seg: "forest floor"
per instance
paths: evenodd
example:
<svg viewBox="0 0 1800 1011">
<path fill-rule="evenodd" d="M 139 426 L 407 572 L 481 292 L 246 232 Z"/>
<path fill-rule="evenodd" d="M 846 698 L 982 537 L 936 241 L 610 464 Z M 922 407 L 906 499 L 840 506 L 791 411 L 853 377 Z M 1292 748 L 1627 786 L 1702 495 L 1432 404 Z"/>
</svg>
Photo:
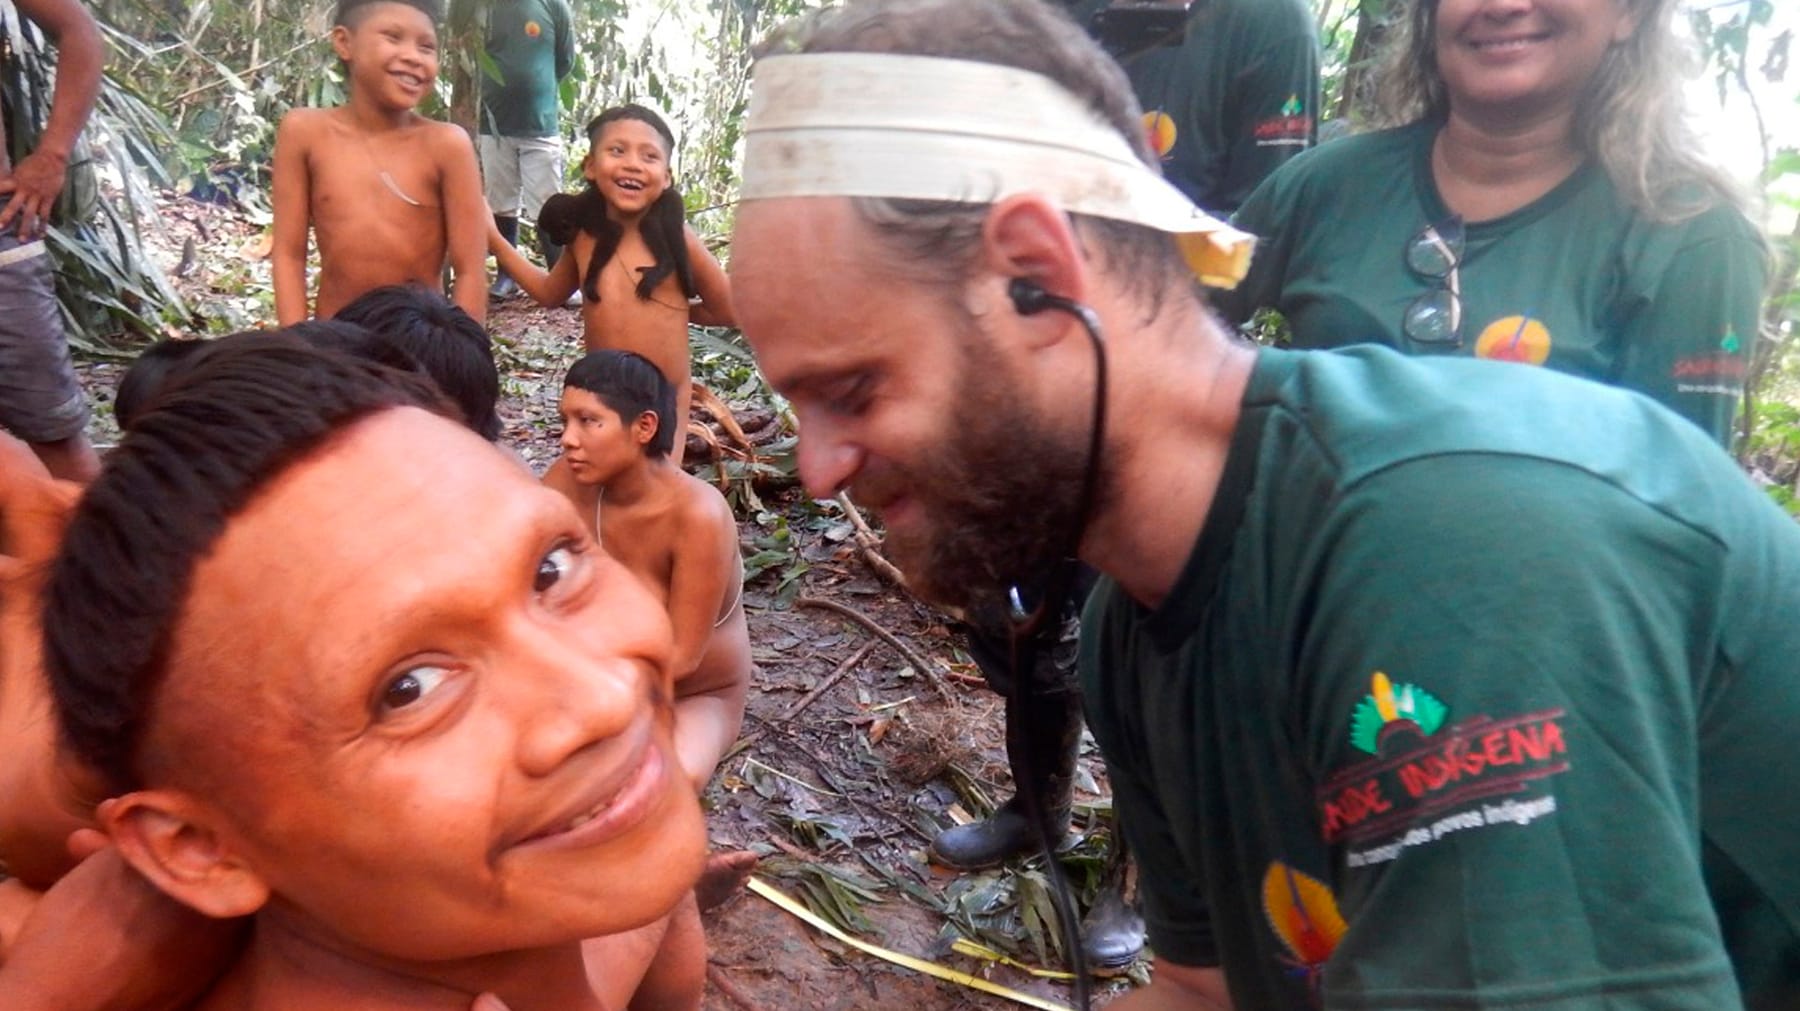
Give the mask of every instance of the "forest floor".
<svg viewBox="0 0 1800 1011">
<path fill-rule="evenodd" d="M 864 942 L 922 958 L 1064 1005 L 1070 1000 L 1068 985 L 949 949 L 959 935 L 1034 965 L 1059 965 L 1043 868 L 1037 860 L 977 874 L 955 874 L 926 862 L 925 845 L 943 827 L 979 817 L 1011 791 L 1003 752 L 1003 702 L 984 687 L 946 619 L 885 580 L 867 561 L 846 511 L 778 483 L 733 489 L 750 576 L 744 593 L 757 669 L 741 738 L 705 793 L 713 848 L 754 850 L 761 858 L 757 876 Z M 903 1007 L 921 1011 L 1012 1007 L 1016 1004 L 888 963 L 825 935 L 756 893 L 744 892 L 706 915 L 711 954 L 705 1011 L 785 1011 Z M 250 325 L 267 313 L 266 262 L 259 260 L 261 229 L 232 211 L 183 199 L 164 203 L 162 233 L 149 242 L 213 333 Z M 502 375 L 503 440 L 540 473 L 557 454 L 559 376 L 579 352 L 579 315 L 515 301 L 495 307 L 489 319 Z M 1077 822 L 1085 837 L 1064 859 L 1082 896 L 1092 896 L 1110 829 L 1103 768 L 1089 741 L 1077 780 Z M 123 360 L 83 359 L 79 369 L 97 410 L 90 434 L 103 446 L 118 440 L 110 405 Z M 771 417 L 753 376 L 725 395 L 734 412 Z M 1097 986 L 1096 1005 L 1124 991 L 1125 979 Z"/>
</svg>

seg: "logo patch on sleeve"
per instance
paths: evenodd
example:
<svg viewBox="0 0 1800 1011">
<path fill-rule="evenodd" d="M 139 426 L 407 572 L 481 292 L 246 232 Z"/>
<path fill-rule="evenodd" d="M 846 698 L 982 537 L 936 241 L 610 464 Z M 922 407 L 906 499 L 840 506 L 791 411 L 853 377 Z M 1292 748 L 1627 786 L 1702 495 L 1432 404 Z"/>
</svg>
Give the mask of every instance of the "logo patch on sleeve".
<svg viewBox="0 0 1800 1011">
<path fill-rule="evenodd" d="M 1310 994 L 1317 1004 L 1319 975 L 1348 928 L 1330 888 L 1315 878 L 1276 860 L 1266 870 L 1262 888 L 1264 912 L 1271 929 L 1289 953 L 1282 960 L 1289 972 L 1305 980 Z"/>
<path fill-rule="evenodd" d="M 1318 788 L 1316 798 L 1325 842 L 1358 846 L 1385 839 L 1388 843 L 1348 853 L 1349 867 L 1387 862 L 1405 847 L 1433 842 L 1453 832 L 1504 824 L 1522 825 L 1555 812 L 1555 795 L 1517 796 L 1531 791 L 1532 785 L 1570 768 L 1560 707 L 1501 718 L 1479 715 L 1451 724 L 1449 707 L 1423 688 L 1409 683 L 1394 684 L 1384 672 L 1375 672 L 1371 679 L 1371 692 L 1355 708 L 1350 719 L 1350 744 L 1370 757 L 1339 770 Z"/>
<path fill-rule="evenodd" d="M 1308 146 L 1314 130 L 1314 119 L 1306 111 L 1304 103 L 1298 94 L 1292 94 L 1283 104 L 1276 115 L 1256 122 L 1251 129 L 1257 147 L 1275 146 Z"/>
</svg>

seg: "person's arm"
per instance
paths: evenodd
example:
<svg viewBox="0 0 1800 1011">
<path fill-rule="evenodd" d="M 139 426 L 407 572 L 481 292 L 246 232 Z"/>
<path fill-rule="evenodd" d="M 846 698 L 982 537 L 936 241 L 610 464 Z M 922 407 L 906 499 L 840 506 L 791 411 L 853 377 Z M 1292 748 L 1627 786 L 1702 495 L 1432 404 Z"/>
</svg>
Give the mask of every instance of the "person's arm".
<svg viewBox="0 0 1800 1011">
<path fill-rule="evenodd" d="M 540 306 L 549 307 L 562 306 L 581 284 L 572 243 L 564 246 L 558 260 L 548 271 L 535 265 L 501 235 L 490 214 L 486 220 L 487 249 L 495 257 L 498 267 L 514 280 L 516 284 Z"/>
<path fill-rule="evenodd" d="M 1724 447 L 1731 446 L 1733 424 L 1757 336 L 1768 263 L 1746 222 L 1736 221 L 1736 211 L 1719 209 L 1713 215 L 1729 214 L 1723 229 L 1708 228 L 1714 233 L 1680 249 L 1657 267 L 1661 275 L 1638 284 L 1647 294 L 1618 324 L 1622 349 L 1615 384 L 1647 395 L 1699 425 Z"/>
<path fill-rule="evenodd" d="M 1712 677 L 1724 549 L 1715 537 L 1600 476 L 1555 461 L 1501 454 L 1437 455 L 1385 469 L 1340 492 L 1308 548 L 1317 566 L 1299 573 L 1293 597 L 1310 603 L 1291 645 L 1295 754 L 1304 762 L 1329 866 L 1316 866 L 1348 925 L 1318 977 L 1324 1007 L 1475 1006 L 1529 992 L 1532 1006 L 1563 1011 L 1592 1007 L 1599 992 L 1617 1007 L 1739 1007 L 1736 982 L 1701 868 L 1698 697 Z"/>
<path fill-rule="evenodd" d="M 555 66 L 555 79 L 560 82 L 567 77 L 573 68 L 575 56 L 575 43 L 572 14 L 566 0 L 551 0 L 551 10 L 553 23 L 556 33 Z"/>
<path fill-rule="evenodd" d="M 103 48 L 97 26 L 85 6 L 75 0 L 15 0 L 19 13 L 41 27 L 57 44 L 56 76 L 50 115 L 36 146 L 0 182 L 0 196 L 10 197 L 0 212 L 0 231 L 16 222 L 21 241 L 42 235 L 64 184 L 69 157 L 98 95 L 103 66 Z"/>
<path fill-rule="evenodd" d="M 1288 31 L 1253 54 L 1234 77 L 1232 91 L 1223 97 L 1219 113 L 1229 120 L 1228 144 L 1216 185 L 1200 202 L 1208 211 L 1233 213 L 1276 168 L 1314 144 L 1320 98 L 1319 47 L 1310 22 L 1297 7 Z M 1293 5 L 1278 3 L 1272 6 L 1285 11 Z"/>
<path fill-rule="evenodd" d="M 309 150 L 312 131 L 308 123 L 314 114 L 308 110 L 294 110 L 284 117 L 278 128 L 273 157 L 271 206 L 273 219 L 271 266 L 277 324 L 286 326 L 302 321 L 309 315 L 306 270 L 310 224 Z"/>
<path fill-rule="evenodd" d="M 447 254 L 453 277 L 452 300 L 478 322 L 485 322 L 488 307 L 485 228 L 492 228 L 492 217 L 482 192 L 479 169 L 472 142 L 466 132 L 450 124 L 441 124 L 432 130 L 438 147 L 438 163 L 441 168 Z"/>
<path fill-rule="evenodd" d="M 687 533 L 676 546 L 669 597 L 669 612 L 675 640 L 671 669 L 674 680 L 676 748 L 684 769 L 699 789 L 711 778 L 718 762 L 738 736 L 747 697 L 751 669 L 746 655 L 742 664 L 703 664 L 714 636 L 721 603 L 742 590 L 728 584 L 740 576 L 736 530 L 728 507 L 710 487 L 706 489 L 712 501 L 697 502 L 685 509 Z"/>
<path fill-rule="evenodd" d="M 718 261 L 700 240 L 691 227 L 684 227 L 688 253 L 699 302 L 690 306 L 690 322 L 704 326 L 736 327 L 736 323 L 727 275 Z"/>
</svg>

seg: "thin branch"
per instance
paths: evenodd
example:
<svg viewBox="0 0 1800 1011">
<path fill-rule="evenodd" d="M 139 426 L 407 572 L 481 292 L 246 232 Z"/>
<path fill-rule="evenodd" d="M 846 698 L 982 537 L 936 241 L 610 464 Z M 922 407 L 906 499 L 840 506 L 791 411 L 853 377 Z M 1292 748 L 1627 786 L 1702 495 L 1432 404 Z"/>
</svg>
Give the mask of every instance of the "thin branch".
<svg viewBox="0 0 1800 1011">
<path fill-rule="evenodd" d="M 944 701 L 948 703 L 952 701 L 950 689 L 941 674 L 912 648 L 872 619 L 856 609 L 832 600 L 799 595 L 793 602 L 796 607 L 806 607 L 833 611 L 857 622 L 898 652 L 907 663 L 927 678 Z"/>
<path fill-rule="evenodd" d="M 877 573 L 897 587 L 908 589 L 904 574 L 881 554 L 880 549 L 883 540 L 873 530 L 846 493 L 840 491 L 836 496 L 836 501 L 845 512 L 853 526 L 855 540 L 865 560 Z"/>
<path fill-rule="evenodd" d="M 836 669 L 796 703 L 776 718 L 776 722 L 785 723 L 792 720 L 811 705 L 867 657 L 876 644 L 869 641 L 840 664 Z"/>
</svg>

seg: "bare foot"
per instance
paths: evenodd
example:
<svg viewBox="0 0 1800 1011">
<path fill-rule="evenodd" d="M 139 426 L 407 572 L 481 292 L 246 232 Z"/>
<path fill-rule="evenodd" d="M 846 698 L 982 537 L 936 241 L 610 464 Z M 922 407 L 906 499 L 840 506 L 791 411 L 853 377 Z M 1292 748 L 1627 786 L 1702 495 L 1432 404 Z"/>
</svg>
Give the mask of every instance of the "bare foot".
<svg viewBox="0 0 1800 1011">
<path fill-rule="evenodd" d="M 700 911 L 704 912 L 724 904 L 741 891 L 758 863 L 758 855 L 750 851 L 726 851 L 709 855 L 704 869 L 694 889 L 696 901 Z"/>
</svg>

